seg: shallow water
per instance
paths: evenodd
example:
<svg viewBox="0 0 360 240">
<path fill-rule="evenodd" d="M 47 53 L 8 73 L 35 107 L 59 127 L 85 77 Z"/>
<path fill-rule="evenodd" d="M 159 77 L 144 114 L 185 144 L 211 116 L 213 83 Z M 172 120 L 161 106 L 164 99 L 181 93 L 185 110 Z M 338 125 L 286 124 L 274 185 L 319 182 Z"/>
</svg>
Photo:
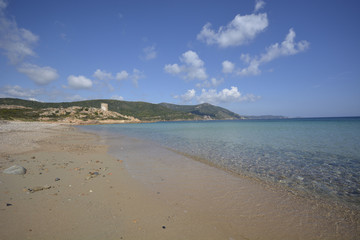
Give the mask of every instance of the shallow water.
<svg viewBox="0 0 360 240">
<path fill-rule="evenodd" d="M 324 119 L 297 119 L 275 120 L 184 122 L 169 122 L 138 124 L 124 124 L 93 126 L 85 126 L 84 129 L 99 132 L 104 134 L 121 135 L 153 141 L 163 146 L 204 159 L 219 167 L 228 169 L 234 172 L 247 175 L 268 182 L 283 186 L 293 191 L 310 196 L 343 204 L 355 209 L 360 209 L 360 118 L 328 118 Z"/>
<path fill-rule="evenodd" d="M 141 140 L 129 137 L 109 134 L 101 134 L 101 141 L 109 146 L 109 153 L 122 160 L 127 170 L 133 178 L 144 186 L 149 198 L 157 198 L 163 206 L 170 207 L 169 217 L 167 216 L 166 229 L 180 233 L 171 239 L 302 239 L 356 239 L 360 231 L 359 227 L 359 212 L 352 211 L 345 207 L 329 205 L 320 201 L 299 197 L 281 189 L 272 187 L 267 184 L 221 170 L 179 154 L 151 141 Z M 147 207 L 144 200 L 142 207 Z"/>
</svg>

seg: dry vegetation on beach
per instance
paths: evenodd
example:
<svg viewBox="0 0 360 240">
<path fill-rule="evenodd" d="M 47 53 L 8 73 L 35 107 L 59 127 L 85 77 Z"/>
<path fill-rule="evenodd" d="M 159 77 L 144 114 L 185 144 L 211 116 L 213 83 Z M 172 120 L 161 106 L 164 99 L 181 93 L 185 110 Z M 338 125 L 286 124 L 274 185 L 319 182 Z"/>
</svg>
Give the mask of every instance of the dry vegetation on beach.
<svg viewBox="0 0 360 240">
<path fill-rule="evenodd" d="M 135 123 L 140 121 L 140 120 L 131 116 L 127 116 L 116 112 L 110 111 L 105 111 L 99 108 L 89 107 L 83 107 L 75 106 L 64 108 L 52 108 L 34 109 L 27 107 L 12 105 L 0 105 L 0 109 L 1 117 L 8 120 L 14 118 L 20 120 L 27 120 L 43 122 L 51 122 L 66 123 L 78 125 L 83 124 L 92 124 L 115 123 Z"/>
</svg>

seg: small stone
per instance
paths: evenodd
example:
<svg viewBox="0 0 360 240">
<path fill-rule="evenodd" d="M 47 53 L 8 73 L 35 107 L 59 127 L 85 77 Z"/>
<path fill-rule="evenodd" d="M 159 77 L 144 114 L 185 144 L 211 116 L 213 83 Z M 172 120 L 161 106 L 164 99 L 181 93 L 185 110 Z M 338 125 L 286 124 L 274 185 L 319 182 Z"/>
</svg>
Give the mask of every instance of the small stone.
<svg viewBox="0 0 360 240">
<path fill-rule="evenodd" d="M 295 177 L 300 181 L 303 181 L 304 179 L 304 177 L 300 176 Z"/>
<path fill-rule="evenodd" d="M 61 179 L 59 178 L 55 178 L 55 181 L 59 181 Z"/>
<path fill-rule="evenodd" d="M 6 206 L 12 206 L 12 204 L 10 203 L 6 203 Z"/>
<path fill-rule="evenodd" d="M 28 190 L 30 193 L 34 193 L 35 192 L 44 190 L 49 189 L 52 187 L 48 185 L 43 185 L 45 186 L 37 186 L 32 188 L 28 188 Z"/>
<path fill-rule="evenodd" d="M 86 180 L 91 180 L 89 179 L 94 178 L 100 175 L 101 174 L 97 171 L 93 171 L 95 172 L 89 172 L 89 173 L 86 178 Z"/>
<path fill-rule="evenodd" d="M 166 229 L 166 226 L 162 226 L 163 229 Z"/>
<path fill-rule="evenodd" d="M 22 175 L 26 174 L 26 170 L 27 171 L 24 167 L 18 165 L 14 165 L 4 170 L 3 173 L 9 174 Z"/>
</svg>

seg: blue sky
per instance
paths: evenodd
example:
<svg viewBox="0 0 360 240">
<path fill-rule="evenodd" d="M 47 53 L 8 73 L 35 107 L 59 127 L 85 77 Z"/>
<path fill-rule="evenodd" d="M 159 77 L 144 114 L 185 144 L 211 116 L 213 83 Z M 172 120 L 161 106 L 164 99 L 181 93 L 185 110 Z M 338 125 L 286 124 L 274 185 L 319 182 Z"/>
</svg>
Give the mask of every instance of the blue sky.
<svg viewBox="0 0 360 240">
<path fill-rule="evenodd" d="M 320 116 L 360 116 L 360 1 L 352 0 L 307 1 L 301 0 L 286 0 L 268 1 L 264 0 L 210 1 L 141 1 L 89 0 L 85 1 L 11 0 L 0 0 L 0 97 L 13 97 L 55 102 L 94 99 L 116 99 L 130 101 L 145 101 L 154 103 L 167 102 L 179 104 L 195 104 L 207 102 L 224 107 L 243 115 L 262 115 L 266 114 L 309 117 Z"/>
</svg>

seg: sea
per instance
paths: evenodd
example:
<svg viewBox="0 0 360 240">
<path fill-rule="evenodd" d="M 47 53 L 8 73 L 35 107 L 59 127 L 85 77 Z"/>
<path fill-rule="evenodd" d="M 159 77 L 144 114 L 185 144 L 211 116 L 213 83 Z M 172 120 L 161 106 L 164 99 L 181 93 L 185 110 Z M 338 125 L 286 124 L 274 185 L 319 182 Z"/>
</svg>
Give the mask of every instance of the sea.
<svg viewBox="0 0 360 240">
<path fill-rule="evenodd" d="M 151 123 L 96 125 L 79 127 L 84 130 L 97 133 L 101 135 L 110 135 L 114 138 L 129 137 L 146 141 L 150 141 L 164 147 L 186 155 L 194 159 L 206 162 L 221 169 L 281 187 L 300 195 L 347 205 L 353 209 L 360 210 L 360 117 L 346 117 L 342 118 L 309 118 L 266 120 L 242 120 L 208 121 L 161 122 Z"/>
</svg>

